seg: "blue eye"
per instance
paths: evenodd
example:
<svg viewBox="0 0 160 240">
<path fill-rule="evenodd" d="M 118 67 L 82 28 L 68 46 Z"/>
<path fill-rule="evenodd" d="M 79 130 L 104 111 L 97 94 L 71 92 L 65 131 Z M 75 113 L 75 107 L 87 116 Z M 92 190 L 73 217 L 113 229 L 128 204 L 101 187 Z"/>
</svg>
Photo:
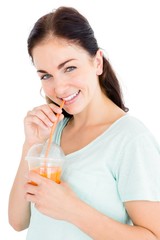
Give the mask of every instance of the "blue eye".
<svg viewBox="0 0 160 240">
<path fill-rule="evenodd" d="M 43 80 L 47 80 L 53 76 L 50 74 L 45 74 L 39 79 Z"/>
<path fill-rule="evenodd" d="M 65 72 L 70 72 L 74 70 L 75 69 L 77 68 L 73 66 L 69 66 L 71 67 L 67 67 L 65 70 Z"/>
</svg>

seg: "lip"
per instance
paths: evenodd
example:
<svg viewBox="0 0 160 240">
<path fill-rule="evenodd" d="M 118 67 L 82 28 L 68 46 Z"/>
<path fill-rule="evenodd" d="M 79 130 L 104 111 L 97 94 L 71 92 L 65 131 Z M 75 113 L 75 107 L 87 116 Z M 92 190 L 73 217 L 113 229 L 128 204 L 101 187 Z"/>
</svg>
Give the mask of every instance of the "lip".
<svg viewBox="0 0 160 240">
<path fill-rule="evenodd" d="M 65 101 L 69 101 L 73 99 L 73 98 L 77 96 L 75 95 L 78 95 L 79 91 L 78 91 L 74 93 L 67 96 L 68 97 L 63 97 L 64 102 Z"/>
<path fill-rule="evenodd" d="M 60 99 L 65 101 L 65 105 L 71 104 L 72 103 L 76 100 L 80 93 L 80 89 L 79 91 L 75 93 L 70 95 L 67 97 L 62 98 Z M 72 98 L 69 97 L 72 96 Z M 68 100 L 67 101 L 67 99 L 68 99 Z"/>
</svg>

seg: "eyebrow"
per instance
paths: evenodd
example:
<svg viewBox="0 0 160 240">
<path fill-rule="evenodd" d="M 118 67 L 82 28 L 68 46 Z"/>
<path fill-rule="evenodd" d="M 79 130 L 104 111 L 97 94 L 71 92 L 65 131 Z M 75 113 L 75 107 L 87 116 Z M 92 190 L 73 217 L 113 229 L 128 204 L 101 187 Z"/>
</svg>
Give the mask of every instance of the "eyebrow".
<svg viewBox="0 0 160 240">
<path fill-rule="evenodd" d="M 60 70 L 62 68 L 63 68 L 64 65 L 69 62 L 73 60 L 76 60 L 74 59 L 69 59 L 64 62 L 60 64 L 59 64 L 57 68 Z M 42 73 L 48 73 L 44 70 L 37 70 L 37 72 Z"/>
</svg>

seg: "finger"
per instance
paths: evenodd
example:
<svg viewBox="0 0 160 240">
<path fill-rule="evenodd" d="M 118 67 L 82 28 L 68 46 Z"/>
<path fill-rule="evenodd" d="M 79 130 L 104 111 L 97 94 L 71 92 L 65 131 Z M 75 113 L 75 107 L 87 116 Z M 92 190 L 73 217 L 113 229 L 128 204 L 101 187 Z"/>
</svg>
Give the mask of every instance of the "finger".
<svg viewBox="0 0 160 240">
<path fill-rule="evenodd" d="M 57 115 L 61 115 L 62 111 L 59 107 L 52 104 L 48 105 L 44 105 L 34 108 L 32 111 L 31 110 L 29 114 L 33 116 L 35 116 L 41 120 L 46 126 L 51 127 L 56 120 L 57 122 Z"/>
<path fill-rule="evenodd" d="M 28 202 L 36 203 L 37 201 L 36 195 L 31 195 L 33 194 L 26 193 L 25 196 L 25 200 Z"/>
<path fill-rule="evenodd" d="M 46 179 L 45 178 L 41 176 L 37 173 L 32 170 L 30 172 L 29 170 L 28 177 L 28 182 L 31 182 L 33 184 L 31 185 L 37 184 L 38 186 L 44 184 Z"/>
<path fill-rule="evenodd" d="M 56 121 L 57 117 L 56 116 L 57 114 L 61 114 L 62 113 L 62 109 L 60 107 L 53 104 L 46 104 L 41 106 L 40 106 L 34 109 L 34 111 L 41 110 L 52 122 Z"/>
<path fill-rule="evenodd" d="M 33 185 L 35 184 L 39 186 L 45 185 L 46 188 L 46 185 L 51 183 L 52 184 L 58 185 L 54 182 L 54 181 L 43 176 L 42 176 L 38 173 L 33 170 L 30 170 L 27 177 L 28 181 L 32 183 Z"/>
<path fill-rule="evenodd" d="M 52 110 L 55 114 L 56 113 L 61 114 L 62 112 L 62 108 L 61 110 L 60 106 L 58 106 L 52 103 L 48 104 L 48 105 Z"/>
<path fill-rule="evenodd" d="M 45 104 L 46 105 L 43 105 L 39 107 L 36 109 L 34 110 L 41 110 L 50 120 L 51 121 L 53 122 L 56 121 L 56 114 L 58 110 L 59 112 L 59 107 L 58 109 L 53 107 L 51 106 L 53 105 L 49 105 Z M 60 112 L 61 114 L 61 111 Z"/>
<path fill-rule="evenodd" d="M 32 116 L 34 121 L 36 121 L 36 123 L 40 121 L 45 125 L 45 126 L 50 127 L 54 124 L 53 123 L 56 119 L 55 115 L 53 119 L 52 117 L 52 121 L 49 117 L 50 116 L 47 116 L 42 110 L 38 110 L 38 108 L 36 111 L 31 113 Z"/>
<path fill-rule="evenodd" d="M 38 186 L 35 182 L 29 181 L 24 185 L 26 186 L 24 186 L 26 194 L 36 195 L 38 191 L 37 190 L 37 186 Z"/>
<path fill-rule="evenodd" d="M 58 122 L 62 120 L 64 117 L 64 115 L 62 113 L 62 109 L 58 106 L 55 105 L 51 103 L 52 104 L 47 105 L 51 108 L 51 111 L 54 111 L 51 113 L 50 113 L 52 116 L 53 112 L 54 112 L 54 115 L 53 119 L 51 115 L 51 118 L 54 125 L 54 122 L 57 122 L 58 120 Z"/>
<path fill-rule="evenodd" d="M 60 114 L 58 120 L 59 123 L 64 117 L 64 115 L 62 114 Z"/>
<path fill-rule="evenodd" d="M 30 113 L 25 117 L 24 121 L 26 125 L 27 124 L 34 124 L 42 128 L 42 129 L 46 129 L 45 130 L 51 127 L 50 124 L 47 125 L 39 118 L 37 116 Z"/>
</svg>

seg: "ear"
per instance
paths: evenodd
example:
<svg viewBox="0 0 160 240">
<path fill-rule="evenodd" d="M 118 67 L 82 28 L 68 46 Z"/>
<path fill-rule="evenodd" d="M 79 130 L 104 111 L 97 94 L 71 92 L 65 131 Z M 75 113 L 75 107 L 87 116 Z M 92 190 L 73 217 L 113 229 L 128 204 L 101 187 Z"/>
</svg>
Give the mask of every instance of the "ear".
<svg viewBox="0 0 160 240">
<path fill-rule="evenodd" d="M 97 75 L 101 75 L 103 72 L 103 54 L 102 50 L 98 49 L 97 53 L 96 54 L 95 59 L 96 73 Z"/>
</svg>

